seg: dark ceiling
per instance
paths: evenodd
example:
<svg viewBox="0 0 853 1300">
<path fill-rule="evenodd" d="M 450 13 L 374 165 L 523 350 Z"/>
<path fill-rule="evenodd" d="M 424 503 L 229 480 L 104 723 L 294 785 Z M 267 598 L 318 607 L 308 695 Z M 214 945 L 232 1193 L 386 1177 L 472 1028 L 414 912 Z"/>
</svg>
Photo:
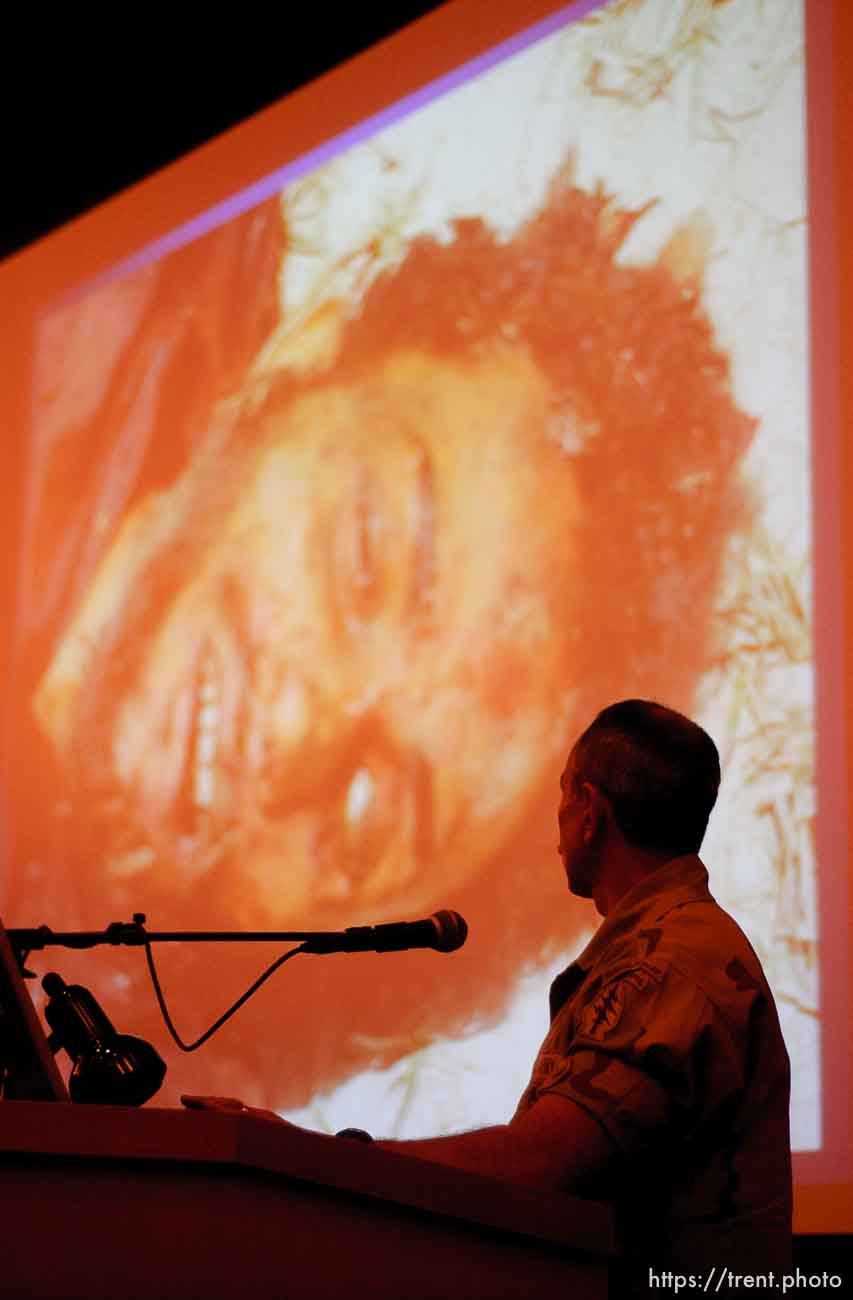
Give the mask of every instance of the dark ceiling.
<svg viewBox="0 0 853 1300">
<path fill-rule="evenodd" d="M 60 22 L 45 7 L 40 31 L 31 19 L 26 32 L 6 31 L 0 94 L 0 119 L 3 125 L 0 161 L 0 257 L 10 254 L 160 168 L 440 5 L 409 0 L 333 8 L 308 4 L 270 6 L 263 16 L 247 7 L 241 28 L 235 6 L 224 6 L 193 33 L 156 26 L 156 10 L 135 7 L 106 10 L 100 25 Z M 146 25 L 139 31 L 140 14 L 146 14 Z"/>
</svg>

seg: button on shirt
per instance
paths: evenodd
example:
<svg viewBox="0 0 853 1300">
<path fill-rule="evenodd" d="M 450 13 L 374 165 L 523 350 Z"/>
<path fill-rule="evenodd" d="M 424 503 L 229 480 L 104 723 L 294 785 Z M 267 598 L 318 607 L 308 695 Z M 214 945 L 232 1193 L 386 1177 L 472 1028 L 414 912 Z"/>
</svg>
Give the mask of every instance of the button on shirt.
<svg viewBox="0 0 853 1300">
<path fill-rule="evenodd" d="M 742 1273 L 790 1269 L 791 1179 L 789 1128 L 790 1068 L 774 1002 L 759 961 L 744 933 L 709 893 L 707 871 L 697 856 L 673 859 L 632 888 L 610 912 L 578 960 L 555 979 L 551 989 L 551 1024 L 518 1107 L 520 1115 L 546 1092 L 567 1096 L 594 1117 L 606 1130 L 621 1158 L 607 1188 L 594 1193 L 613 1202 L 618 1242 L 627 1259 L 694 1272 L 724 1265 Z"/>
</svg>

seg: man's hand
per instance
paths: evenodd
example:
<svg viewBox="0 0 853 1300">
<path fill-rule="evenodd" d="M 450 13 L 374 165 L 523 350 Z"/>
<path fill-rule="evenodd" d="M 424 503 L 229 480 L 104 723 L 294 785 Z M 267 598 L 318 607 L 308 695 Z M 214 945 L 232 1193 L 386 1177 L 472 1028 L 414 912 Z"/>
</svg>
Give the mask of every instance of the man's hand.
<svg viewBox="0 0 853 1300">
<path fill-rule="evenodd" d="M 618 1151 L 602 1126 L 569 1098 L 546 1093 L 531 1109 L 509 1124 L 446 1137 L 402 1141 L 380 1140 L 375 1144 L 382 1149 L 433 1161 L 507 1180 L 589 1195 L 605 1195 L 602 1191 L 618 1160 Z M 182 1104 L 191 1109 L 210 1110 L 234 1116 L 248 1114 L 294 1128 L 274 1111 L 246 1106 L 239 1098 L 182 1095 Z"/>
<path fill-rule="evenodd" d="M 196 1095 L 181 1095 L 181 1101 L 184 1106 L 190 1109 L 214 1111 L 220 1113 L 232 1115 L 250 1115 L 293 1127 L 274 1111 L 248 1106 L 237 1098 Z"/>
</svg>

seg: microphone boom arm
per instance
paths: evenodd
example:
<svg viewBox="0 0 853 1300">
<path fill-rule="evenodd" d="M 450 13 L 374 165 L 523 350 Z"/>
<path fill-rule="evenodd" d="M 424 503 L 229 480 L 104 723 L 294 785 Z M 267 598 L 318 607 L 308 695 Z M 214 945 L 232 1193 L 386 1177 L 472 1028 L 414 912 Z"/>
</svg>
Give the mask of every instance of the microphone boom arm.
<svg viewBox="0 0 853 1300">
<path fill-rule="evenodd" d="M 101 931 L 54 931 L 47 925 L 26 929 L 10 929 L 5 931 L 22 967 L 30 953 L 52 946 L 85 949 L 101 945 L 145 946 L 159 942 L 295 942 L 303 945 L 302 951 L 313 954 L 366 951 L 398 951 L 410 947 L 433 947 L 441 951 L 452 951 L 462 946 L 467 936 L 467 924 L 457 912 L 442 911 L 425 921 L 392 923 L 384 925 L 352 927 L 344 931 L 146 931 L 144 913 L 135 913 L 131 922 L 114 922 Z"/>
</svg>

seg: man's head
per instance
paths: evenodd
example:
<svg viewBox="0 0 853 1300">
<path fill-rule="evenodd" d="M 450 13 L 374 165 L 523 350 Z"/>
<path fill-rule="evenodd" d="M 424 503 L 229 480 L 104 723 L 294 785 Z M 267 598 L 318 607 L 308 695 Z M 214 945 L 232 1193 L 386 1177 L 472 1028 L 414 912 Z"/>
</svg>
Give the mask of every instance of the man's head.
<svg viewBox="0 0 853 1300">
<path fill-rule="evenodd" d="M 719 755 L 709 734 L 685 716 L 656 702 L 633 699 L 617 703 L 601 711 L 572 748 L 561 780 L 560 849 L 572 893 L 599 900 L 603 872 L 625 877 L 622 859 L 638 863 L 641 871 L 667 860 L 699 850 L 720 783 Z"/>
</svg>

